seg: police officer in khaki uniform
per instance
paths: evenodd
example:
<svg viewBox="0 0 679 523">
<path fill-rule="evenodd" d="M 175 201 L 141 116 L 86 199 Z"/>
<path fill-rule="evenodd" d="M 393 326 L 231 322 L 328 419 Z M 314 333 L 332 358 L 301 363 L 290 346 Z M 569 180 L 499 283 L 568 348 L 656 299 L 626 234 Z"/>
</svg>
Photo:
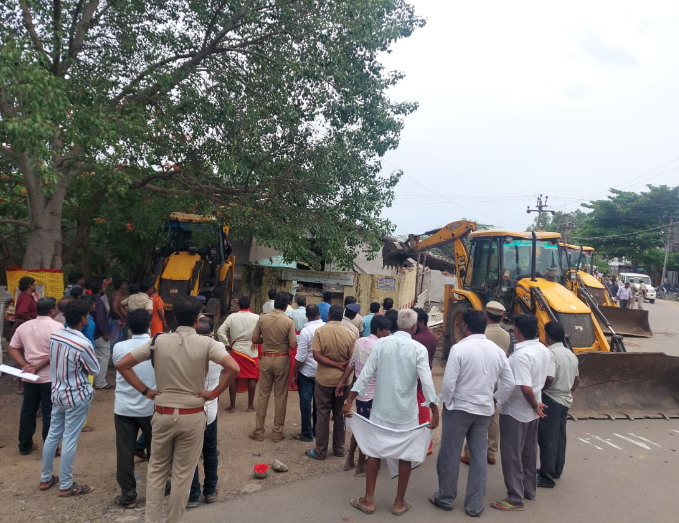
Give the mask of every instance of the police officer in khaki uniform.
<svg viewBox="0 0 679 523">
<path fill-rule="evenodd" d="M 297 341 L 294 321 L 285 312 L 290 302 L 290 294 L 286 292 L 278 292 L 274 299 L 274 309 L 269 313 L 261 315 L 253 332 L 252 343 L 257 344 L 262 344 L 262 355 L 260 367 L 259 387 L 255 430 L 249 434 L 249 438 L 259 441 L 263 441 L 265 431 L 264 426 L 270 396 L 273 389 L 275 401 L 275 408 L 273 434 L 272 438 L 275 443 L 284 439 L 283 429 L 286 413 L 290 372 L 290 350 L 296 350 Z"/>
<path fill-rule="evenodd" d="M 147 475 L 146 509 L 145 523 L 156 523 L 160 521 L 165 487 L 168 476 L 172 471 L 172 488 L 169 502 L 167 523 L 181 523 L 186 507 L 194 473 L 201 451 L 206 422 L 204 407 L 205 402 L 217 398 L 236 378 L 240 369 L 234 360 L 228 354 L 223 344 L 211 338 L 196 334 L 195 328 L 198 324 L 201 304 L 194 297 L 179 297 L 173 305 L 173 314 L 178 325 L 174 333 L 157 335 L 154 339 L 134 349 L 116 364 L 116 368 L 127 382 L 144 396 L 155 401 L 155 412 L 152 419 L 152 446 Z M 133 371 L 134 366 L 149 359 L 153 362 L 158 391 L 152 390 L 145 386 Z M 210 360 L 219 364 L 226 370 L 216 388 L 211 391 L 203 390 Z"/>
<path fill-rule="evenodd" d="M 487 324 L 485 331 L 485 336 L 501 348 L 508 356 L 511 343 L 511 339 L 509 333 L 501 327 L 500 323 L 506 310 L 502 304 L 496 301 L 487 302 L 486 308 Z M 487 460 L 491 465 L 496 463 L 497 455 L 499 444 L 499 414 L 496 406 L 495 411 L 491 419 L 488 431 L 488 437 Z M 464 453 L 461 457 L 462 463 L 470 464 L 470 452 L 467 444 L 465 442 Z"/>
</svg>

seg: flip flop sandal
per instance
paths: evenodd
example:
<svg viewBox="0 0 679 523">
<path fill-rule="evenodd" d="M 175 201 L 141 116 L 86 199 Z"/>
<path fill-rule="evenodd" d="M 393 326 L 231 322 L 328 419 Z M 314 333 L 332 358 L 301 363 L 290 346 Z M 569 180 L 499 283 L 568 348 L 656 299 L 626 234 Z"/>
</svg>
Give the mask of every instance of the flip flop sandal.
<svg viewBox="0 0 679 523">
<path fill-rule="evenodd" d="M 428 498 L 429 502 L 439 508 L 446 511 L 453 511 L 453 506 L 449 507 L 442 504 L 436 499 L 435 495 L 432 495 L 432 496 Z"/>
<path fill-rule="evenodd" d="M 39 488 L 42 492 L 49 489 L 55 484 L 59 482 L 59 477 L 57 476 L 52 475 L 50 480 L 46 482 L 41 482 Z"/>
<path fill-rule="evenodd" d="M 120 495 L 115 497 L 114 502 L 119 506 L 125 509 L 132 509 L 136 508 L 136 501 L 130 502 L 123 502 L 122 497 L 122 495 Z"/>
<path fill-rule="evenodd" d="M 405 506 L 403 510 L 398 512 L 393 509 L 392 510 L 392 514 L 395 516 L 401 516 L 407 512 L 412 508 L 412 504 L 411 502 L 406 500 L 405 502 Z"/>
<path fill-rule="evenodd" d="M 305 455 L 312 458 L 316 460 L 325 460 L 325 458 L 319 456 L 315 453 L 315 449 L 313 449 L 305 451 Z"/>
<path fill-rule="evenodd" d="M 507 500 L 502 500 L 500 501 L 493 502 L 489 505 L 494 509 L 502 511 L 523 511 L 524 507 L 521 505 L 515 505 L 511 503 Z"/>
<path fill-rule="evenodd" d="M 87 485 L 79 485 L 74 482 L 69 490 L 65 491 L 65 492 L 60 490 L 59 497 L 68 497 L 84 495 L 93 492 L 94 488 Z"/>
<path fill-rule="evenodd" d="M 356 497 L 351 500 L 351 505 L 355 508 L 366 514 L 374 514 L 375 510 L 371 510 L 366 508 L 361 505 L 360 504 L 360 497 Z"/>
</svg>

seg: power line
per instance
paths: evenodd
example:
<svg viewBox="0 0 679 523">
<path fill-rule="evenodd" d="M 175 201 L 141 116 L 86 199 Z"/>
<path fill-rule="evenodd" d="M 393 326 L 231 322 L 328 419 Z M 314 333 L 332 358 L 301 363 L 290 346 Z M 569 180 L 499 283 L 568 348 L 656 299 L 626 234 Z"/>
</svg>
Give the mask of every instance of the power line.
<svg viewBox="0 0 679 523">
<path fill-rule="evenodd" d="M 640 231 L 636 231 L 628 233 L 624 233 L 616 235 L 605 236 L 593 237 L 581 237 L 575 236 L 571 239 L 584 240 L 609 239 L 612 239 L 637 235 L 661 229 L 669 227 L 666 224 Z"/>
</svg>

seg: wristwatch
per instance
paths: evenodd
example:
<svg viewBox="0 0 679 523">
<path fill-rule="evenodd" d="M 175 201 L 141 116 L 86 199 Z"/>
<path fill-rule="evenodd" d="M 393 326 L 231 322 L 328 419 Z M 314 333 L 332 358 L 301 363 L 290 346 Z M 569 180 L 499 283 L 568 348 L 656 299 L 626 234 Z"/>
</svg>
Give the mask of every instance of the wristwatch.
<svg viewBox="0 0 679 523">
<path fill-rule="evenodd" d="M 149 391 L 149 387 L 145 387 L 145 388 L 142 392 L 142 396 L 146 397 L 146 395 L 147 395 Z"/>
</svg>

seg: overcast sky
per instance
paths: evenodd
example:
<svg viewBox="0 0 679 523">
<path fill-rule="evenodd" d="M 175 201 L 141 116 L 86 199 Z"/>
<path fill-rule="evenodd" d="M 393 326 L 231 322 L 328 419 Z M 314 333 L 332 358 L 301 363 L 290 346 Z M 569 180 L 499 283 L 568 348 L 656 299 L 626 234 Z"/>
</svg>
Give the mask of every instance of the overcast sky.
<svg viewBox="0 0 679 523">
<path fill-rule="evenodd" d="M 388 68 L 402 70 L 407 76 L 390 94 L 394 99 L 419 101 L 419 109 L 407 119 L 398 149 L 386 155 L 384 170 L 403 169 L 405 174 L 397 186 L 395 205 L 383 213 L 397 225 L 396 234 L 420 233 L 463 217 L 523 231 L 536 216 L 526 214 L 526 206 L 534 207 L 537 193 L 549 194 L 549 202 L 555 210 L 576 210 L 582 200 L 605 197 L 610 187 L 641 191 L 646 183 L 679 185 L 679 1 L 589 2 L 410 0 L 427 25 L 396 45 L 384 61 Z"/>
</svg>

